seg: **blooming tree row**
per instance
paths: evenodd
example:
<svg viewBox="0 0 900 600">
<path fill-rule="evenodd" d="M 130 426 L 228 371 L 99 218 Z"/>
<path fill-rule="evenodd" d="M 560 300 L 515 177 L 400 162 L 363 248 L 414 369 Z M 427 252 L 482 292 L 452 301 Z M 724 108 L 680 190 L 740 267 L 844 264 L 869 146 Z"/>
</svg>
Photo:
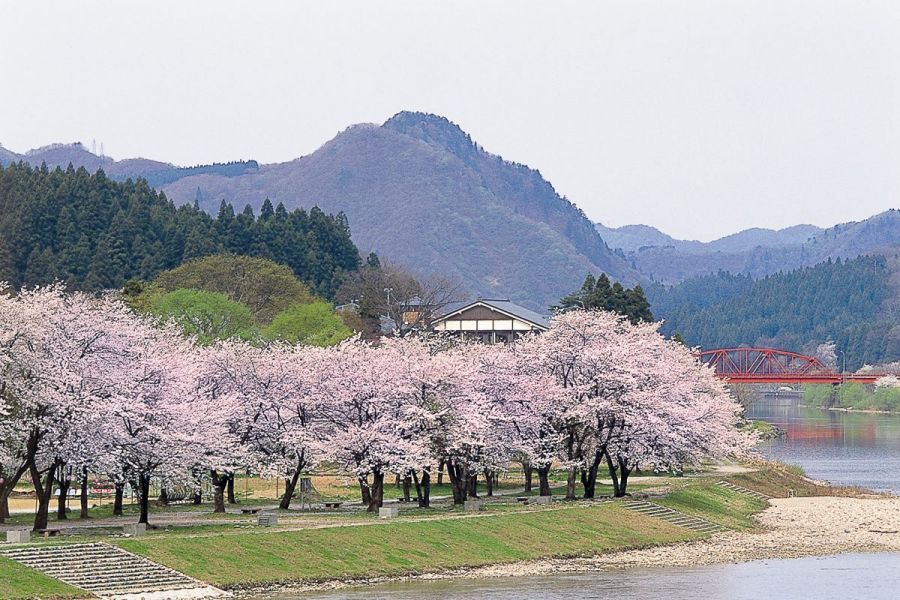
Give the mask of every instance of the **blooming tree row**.
<svg viewBox="0 0 900 600">
<path fill-rule="evenodd" d="M 216 510 L 223 511 L 226 488 L 235 471 L 285 479 L 281 508 L 288 508 L 301 474 L 322 465 L 336 466 L 355 479 L 371 511 L 381 506 L 385 477 L 394 474 L 414 484 L 421 506 L 429 506 L 431 479 L 446 467 L 456 503 L 476 494 L 478 477 L 490 484 L 514 460 L 537 472 L 541 494 L 550 495 L 549 472 L 554 464 L 568 470 L 567 497 L 574 497 L 579 477 L 586 497 L 593 497 L 599 472 L 610 475 L 616 495 L 625 495 L 630 473 L 640 466 L 677 470 L 706 458 L 742 455 L 752 441 L 737 428 L 741 410 L 709 369 L 698 364 L 688 349 L 659 335 L 654 324 L 633 324 L 606 312 L 574 311 L 554 316 L 549 332 L 502 346 L 488 346 L 440 337 L 387 338 L 374 345 L 354 338 L 330 349 L 276 344 L 260 348 L 236 340 L 202 347 L 173 327 L 161 327 L 131 313 L 114 295 L 98 298 L 50 287 L 0 295 L 0 517 L 15 483 L 29 477 L 39 500 L 34 528 L 46 528 L 53 488 L 79 484 L 86 489 L 88 473 L 105 476 L 117 485 L 117 510 L 121 511 L 121 491 L 129 482 L 141 501 L 141 522 L 147 521 L 151 479 L 194 486 L 205 477 L 212 482 Z"/>
</svg>

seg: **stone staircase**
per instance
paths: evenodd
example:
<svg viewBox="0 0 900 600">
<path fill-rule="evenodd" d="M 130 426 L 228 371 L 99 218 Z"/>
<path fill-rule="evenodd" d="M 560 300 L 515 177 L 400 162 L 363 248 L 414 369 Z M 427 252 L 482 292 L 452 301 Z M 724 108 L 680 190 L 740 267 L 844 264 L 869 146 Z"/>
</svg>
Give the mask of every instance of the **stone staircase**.
<svg viewBox="0 0 900 600">
<path fill-rule="evenodd" d="M 721 479 L 717 484 L 728 489 L 744 495 L 752 497 L 760 500 L 767 501 L 771 500 L 771 496 L 765 494 Z"/>
<path fill-rule="evenodd" d="M 658 518 L 693 531 L 705 534 L 712 534 L 727 531 L 727 528 L 720 525 L 704 519 L 686 514 L 681 512 L 655 503 L 640 500 L 624 501 L 623 506 L 628 509 L 651 517 Z"/>
<path fill-rule="evenodd" d="M 100 543 L 53 546 L 23 546 L 0 552 L 3 556 L 104 599 L 117 600 L 136 600 L 140 599 L 171 600 L 182 598 L 202 598 L 225 597 L 230 594 L 112 545 Z"/>
</svg>

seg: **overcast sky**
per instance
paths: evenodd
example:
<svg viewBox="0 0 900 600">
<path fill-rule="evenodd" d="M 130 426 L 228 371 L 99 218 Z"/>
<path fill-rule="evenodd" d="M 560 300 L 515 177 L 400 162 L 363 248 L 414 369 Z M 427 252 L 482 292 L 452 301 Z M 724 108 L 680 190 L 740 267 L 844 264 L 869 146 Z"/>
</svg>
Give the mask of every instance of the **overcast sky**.
<svg viewBox="0 0 900 600">
<path fill-rule="evenodd" d="M 612 225 L 646 222 L 678 237 L 707 240 L 748 227 L 783 227 L 798 223 L 826 225 L 862 218 L 900 204 L 900 1 L 733 1 L 437 2 L 160 2 L 35 2 L 0 0 L 0 144 L 19 152 L 52 142 L 97 140 L 113 158 L 142 156 L 186 165 L 246 158 L 275 163 L 310 153 L 352 122 L 381 122 L 399 110 L 421 110 L 448 116 L 489 151 L 536 168 L 593 219 Z"/>
</svg>

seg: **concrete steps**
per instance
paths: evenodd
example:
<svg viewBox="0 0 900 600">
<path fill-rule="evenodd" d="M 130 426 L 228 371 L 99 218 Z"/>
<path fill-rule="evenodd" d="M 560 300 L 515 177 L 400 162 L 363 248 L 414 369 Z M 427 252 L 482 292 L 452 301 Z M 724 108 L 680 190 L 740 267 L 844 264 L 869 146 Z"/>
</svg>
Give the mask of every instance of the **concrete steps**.
<svg viewBox="0 0 900 600">
<path fill-rule="evenodd" d="M 640 500 L 624 501 L 623 506 L 628 509 L 649 516 L 654 517 L 699 533 L 710 534 L 726 531 L 728 529 L 720 525 L 704 519 L 686 514 L 676 510 L 657 504 Z"/>
<path fill-rule="evenodd" d="M 741 494 L 755 498 L 760 500 L 769 501 L 772 497 L 766 494 L 723 480 L 716 483 L 721 486 Z"/>
<path fill-rule="evenodd" d="M 185 575 L 114 546 L 102 543 L 54 546 L 24 546 L 2 551 L 3 556 L 102 598 L 109 599 L 151 598 L 160 600 L 174 598 L 206 598 L 231 596 L 223 591 L 193 579 Z"/>
</svg>

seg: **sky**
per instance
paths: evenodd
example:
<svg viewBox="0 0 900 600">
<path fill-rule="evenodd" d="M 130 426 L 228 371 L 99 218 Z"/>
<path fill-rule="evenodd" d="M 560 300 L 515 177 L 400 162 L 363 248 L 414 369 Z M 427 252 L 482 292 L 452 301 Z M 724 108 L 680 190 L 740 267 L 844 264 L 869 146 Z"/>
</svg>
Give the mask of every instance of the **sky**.
<svg viewBox="0 0 900 600">
<path fill-rule="evenodd" d="M 140 156 L 186 165 L 251 158 L 264 162 L 286 161 L 311 152 L 352 123 L 381 122 L 402 109 L 442 114 L 458 124 L 488 151 L 535 168 L 592 219 L 613 226 L 644 222 L 679 238 L 707 240 L 750 227 L 780 228 L 803 222 L 823 226 L 867 217 L 900 204 L 900 1 L 633 0 L 569 2 L 416 1 L 312 2 L 223 1 L 77 2 L 0 0 L 0 144 L 16 153 L 53 142 L 103 142 L 105 153 L 118 159 Z"/>
</svg>

